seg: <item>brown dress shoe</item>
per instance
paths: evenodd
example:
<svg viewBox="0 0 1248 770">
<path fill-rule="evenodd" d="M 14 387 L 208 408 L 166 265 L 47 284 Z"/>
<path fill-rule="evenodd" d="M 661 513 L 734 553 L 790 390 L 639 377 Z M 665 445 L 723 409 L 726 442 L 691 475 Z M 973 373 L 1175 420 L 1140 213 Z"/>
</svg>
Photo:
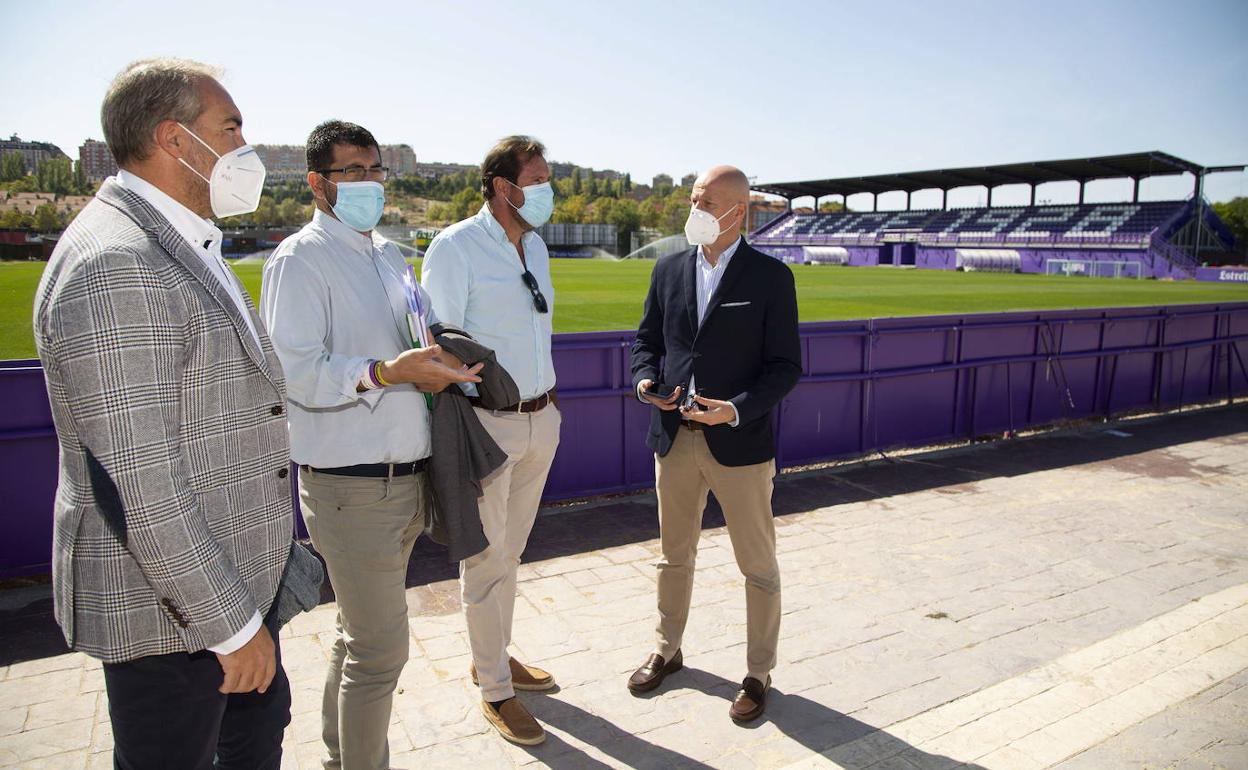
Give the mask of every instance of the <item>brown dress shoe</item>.
<svg viewBox="0 0 1248 770">
<path fill-rule="evenodd" d="M 555 685 L 553 675 L 539 668 L 524 664 L 511 657 L 509 663 L 513 689 L 531 691 L 543 691 L 552 689 Z M 479 686 L 478 676 L 474 664 L 469 668 L 473 684 Z"/>
<path fill-rule="evenodd" d="M 680 670 L 683 666 L 683 659 L 682 652 L 678 649 L 670 662 L 665 661 L 663 657 L 656 653 L 651 655 L 644 664 L 631 675 L 628 681 L 629 690 L 637 693 L 650 691 L 656 689 L 662 682 L 667 675 Z"/>
<path fill-rule="evenodd" d="M 544 729 L 517 698 L 513 697 L 503 702 L 497 711 L 489 702 L 482 701 L 482 710 L 488 722 L 508 741 L 516 744 L 529 746 L 541 744 L 545 738 Z"/>
<path fill-rule="evenodd" d="M 739 722 L 746 722 L 754 720 L 763 714 L 765 707 L 766 692 L 772 680 L 768 675 L 766 685 L 754 677 L 746 677 L 730 708 L 730 715 L 733 720 Z"/>
</svg>

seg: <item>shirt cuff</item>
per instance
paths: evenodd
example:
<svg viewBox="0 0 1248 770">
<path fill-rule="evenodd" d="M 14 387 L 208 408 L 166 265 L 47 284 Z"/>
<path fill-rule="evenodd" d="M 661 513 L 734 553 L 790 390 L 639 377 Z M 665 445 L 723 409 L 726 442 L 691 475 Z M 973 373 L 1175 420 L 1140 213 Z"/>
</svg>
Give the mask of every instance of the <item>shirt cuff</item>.
<svg viewBox="0 0 1248 770">
<path fill-rule="evenodd" d="M 220 655 L 228 655 L 238 650 L 251 640 L 259 630 L 262 622 L 260 614 L 256 611 L 249 622 L 237 633 L 219 645 L 209 646 L 207 650 Z"/>
<path fill-rule="evenodd" d="M 732 408 L 734 415 L 733 419 L 728 423 L 729 426 L 734 428 L 739 426 L 740 422 L 740 418 L 739 413 L 735 404 L 728 400 L 728 405 Z"/>
<path fill-rule="evenodd" d="M 635 394 L 638 400 L 642 403 L 648 403 L 642 395 L 641 386 L 640 381 L 635 388 Z"/>
<path fill-rule="evenodd" d="M 350 386 L 350 393 L 360 400 L 365 402 L 371 409 L 376 406 L 386 388 L 377 388 L 360 391 L 358 389 L 359 384 L 364 381 L 367 372 L 372 363 L 372 359 L 360 359 L 359 364 L 350 370 L 356 372 L 356 378 Z"/>
<path fill-rule="evenodd" d="M 356 394 L 358 386 L 366 380 L 367 373 L 372 364 L 372 359 L 365 358 L 358 361 L 348 369 L 349 375 L 354 375 L 354 378 L 350 385 L 348 392 Z"/>
</svg>

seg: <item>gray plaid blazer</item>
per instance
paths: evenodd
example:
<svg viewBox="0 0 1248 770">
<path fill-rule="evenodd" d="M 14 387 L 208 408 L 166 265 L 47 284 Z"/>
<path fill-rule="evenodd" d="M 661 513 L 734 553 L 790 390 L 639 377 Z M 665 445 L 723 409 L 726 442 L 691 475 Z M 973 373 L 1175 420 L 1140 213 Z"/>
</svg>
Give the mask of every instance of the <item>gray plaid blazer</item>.
<svg viewBox="0 0 1248 770">
<path fill-rule="evenodd" d="M 109 180 L 64 233 L 44 273 L 36 296 L 34 326 L 59 442 L 59 481 L 54 508 L 53 579 L 56 617 L 70 646 L 107 662 L 123 662 L 145 656 L 196 651 L 228 640 L 258 611 L 263 616 L 271 606 L 291 546 L 293 522 L 284 380 L 261 319 L 247 300 L 261 343 L 260 348 L 225 289 L 168 221 L 140 197 Z"/>
</svg>

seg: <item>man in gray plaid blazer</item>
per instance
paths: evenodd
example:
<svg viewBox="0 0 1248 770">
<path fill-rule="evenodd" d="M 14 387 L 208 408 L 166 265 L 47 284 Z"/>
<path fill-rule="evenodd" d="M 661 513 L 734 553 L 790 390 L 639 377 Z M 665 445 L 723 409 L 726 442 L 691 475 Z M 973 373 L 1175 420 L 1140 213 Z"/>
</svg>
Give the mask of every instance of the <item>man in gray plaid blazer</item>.
<svg viewBox="0 0 1248 770">
<path fill-rule="evenodd" d="M 121 169 L 67 228 L 44 273 L 35 305 L 35 332 L 60 445 L 60 475 L 55 507 L 53 570 L 56 617 L 71 647 L 103 660 L 118 768 L 278 768 L 291 697 L 273 632 L 265 625 L 291 546 L 293 524 L 283 375 L 266 332 L 243 288 L 220 259 L 221 231 L 206 217 L 238 212 L 259 196 L 237 108 L 210 68 L 183 60 L 149 60 L 132 64 L 114 80 L 101 111 L 105 137 Z"/>
</svg>

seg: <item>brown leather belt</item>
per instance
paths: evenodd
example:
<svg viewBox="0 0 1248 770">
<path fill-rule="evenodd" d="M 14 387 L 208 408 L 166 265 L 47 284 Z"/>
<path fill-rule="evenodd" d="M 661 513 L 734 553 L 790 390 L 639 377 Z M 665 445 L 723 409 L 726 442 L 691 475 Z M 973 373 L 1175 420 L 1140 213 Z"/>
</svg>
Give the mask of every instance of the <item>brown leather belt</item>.
<svg viewBox="0 0 1248 770">
<path fill-rule="evenodd" d="M 490 411 L 524 413 L 533 413 L 543 409 L 550 404 L 558 405 L 557 391 L 553 388 L 535 398 L 502 408 Z M 473 406 L 484 409 L 490 409 L 481 402 L 480 397 L 469 397 L 469 401 Z"/>
</svg>

